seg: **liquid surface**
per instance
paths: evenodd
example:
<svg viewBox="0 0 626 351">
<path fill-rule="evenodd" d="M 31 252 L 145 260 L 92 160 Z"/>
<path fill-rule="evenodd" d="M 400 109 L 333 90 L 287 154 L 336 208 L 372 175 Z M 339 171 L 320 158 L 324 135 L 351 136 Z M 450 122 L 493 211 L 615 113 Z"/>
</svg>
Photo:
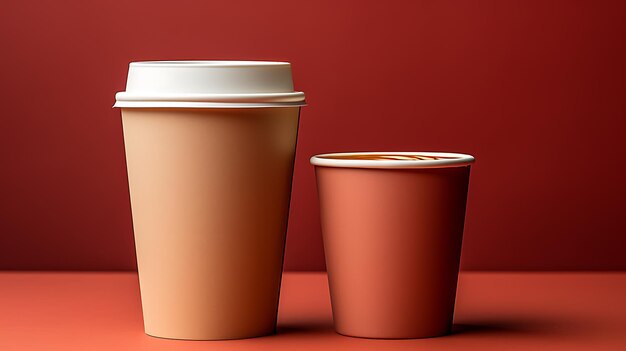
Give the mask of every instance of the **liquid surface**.
<svg viewBox="0 0 626 351">
<path fill-rule="evenodd" d="M 423 161 L 428 161 L 450 159 L 455 159 L 456 157 L 427 156 L 423 155 L 411 155 L 389 154 L 354 154 L 350 155 L 341 155 L 323 156 L 322 158 L 330 159 L 351 160 L 401 160 L 416 161 L 414 160 Z"/>
</svg>

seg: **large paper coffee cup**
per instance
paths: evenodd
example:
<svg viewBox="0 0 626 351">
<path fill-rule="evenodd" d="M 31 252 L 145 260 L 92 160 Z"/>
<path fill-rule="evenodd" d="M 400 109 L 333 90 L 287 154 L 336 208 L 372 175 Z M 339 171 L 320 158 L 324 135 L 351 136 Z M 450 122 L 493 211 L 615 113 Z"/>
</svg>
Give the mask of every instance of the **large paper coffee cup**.
<svg viewBox="0 0 626 351">
<path fill-rule="evenodd" d="M 304 105 L 304 94 L 293 91 L 290 64 L 276 62 L 175 61 L 171 62 L 138 62 L 130 64 L 126 91 L 117 94 L 115 106 L 121 108 L 145 332 L 156 337 L 199 340 L 245 338 L 271 334 L 275 329 L 300 106 Z"/>
<path fill-rule="evenodd" d="M 468 155 L 447 153 L 398 153 L 381 152 L 377 153 L 351 153 L 318 155 L 310 159 L 316 170 L 325 251 L 335 328 L 340 334 L 370 338 L 417 338 L 444 335 L 450 331 L 452 324 L 470 169 L 474 158 Z"/>
</svg>

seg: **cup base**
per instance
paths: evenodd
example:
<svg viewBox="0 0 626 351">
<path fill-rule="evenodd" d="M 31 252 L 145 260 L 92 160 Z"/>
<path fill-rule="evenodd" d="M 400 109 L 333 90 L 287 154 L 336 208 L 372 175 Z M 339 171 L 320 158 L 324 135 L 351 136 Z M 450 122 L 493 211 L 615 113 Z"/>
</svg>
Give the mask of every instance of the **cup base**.
<svg viewBox="0 0 626 351">
<path fill-rule="evenodd" d="M 354 333 L 342 332 L 335 330 L 336 333 L 343 336 L 364 339 L 394 340 L 422 339 L 441 337 L 446 336 L 451 334 L 451 331 L 447 331 L 439 333 L 430 333 L 418 334 L 395 336 L 397 335 L 373 335 Z"/>
<path fill-rule="evenodd" d="M 262 337 L 277 334 L 274 330 L 271 332 L 241 336 L 209 336 L 205 337 L 185 336 L 173 336 L 155 335 L 154 333 L 144 332 L 147 336 L 159 339 L 171 340 L 192 341 L 221 341 L 232 340 L 249 339 Z"/>
</svg>

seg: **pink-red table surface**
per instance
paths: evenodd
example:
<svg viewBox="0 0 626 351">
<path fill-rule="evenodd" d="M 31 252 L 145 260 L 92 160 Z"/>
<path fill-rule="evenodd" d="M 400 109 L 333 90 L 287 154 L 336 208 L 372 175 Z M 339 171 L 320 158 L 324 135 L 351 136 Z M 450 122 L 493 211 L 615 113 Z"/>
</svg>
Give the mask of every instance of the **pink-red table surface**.
<svg viewBox="0 0 626 351">
<path fill-rule="evenodd" d="M 454 331 L 451 335 L 438 338 L 406 340 L 376 340 L 355 338 L 338 335 L 333 331 L 327 281 L 325 273 L 285 273 L 282 287 L 277 334 L 253 339 L 224 341 L 182 341 L 153 338 L 143 333 L 137 273 L 0 272 L 0 350 L 112 350 L 117 351 L 134 350 L 400 350 L 626 350 L 626 273 L 497 273 L 465 272 L 460 275 Z"/>
</svg>

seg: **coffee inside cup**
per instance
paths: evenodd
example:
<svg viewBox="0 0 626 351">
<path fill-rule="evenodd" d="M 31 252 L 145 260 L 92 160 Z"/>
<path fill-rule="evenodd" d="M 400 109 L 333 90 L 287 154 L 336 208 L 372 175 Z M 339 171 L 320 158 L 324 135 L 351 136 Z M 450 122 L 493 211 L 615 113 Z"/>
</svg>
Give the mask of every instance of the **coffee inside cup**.
<svg viewBox="0 0 626 351">
<path fill-rule="evenodd" d="M 351 160 L 396 160 L 403 161 L 401 160 L 416 161 L 428 161 L 450 159 L 454 159 L 455 157 L 432 156 L 420 155 L 411 155 L 389 154 L 348 154 L 344 155 L 326 155 L 321 157 L 324 158 L 330 159 Z"/>
</svg>

